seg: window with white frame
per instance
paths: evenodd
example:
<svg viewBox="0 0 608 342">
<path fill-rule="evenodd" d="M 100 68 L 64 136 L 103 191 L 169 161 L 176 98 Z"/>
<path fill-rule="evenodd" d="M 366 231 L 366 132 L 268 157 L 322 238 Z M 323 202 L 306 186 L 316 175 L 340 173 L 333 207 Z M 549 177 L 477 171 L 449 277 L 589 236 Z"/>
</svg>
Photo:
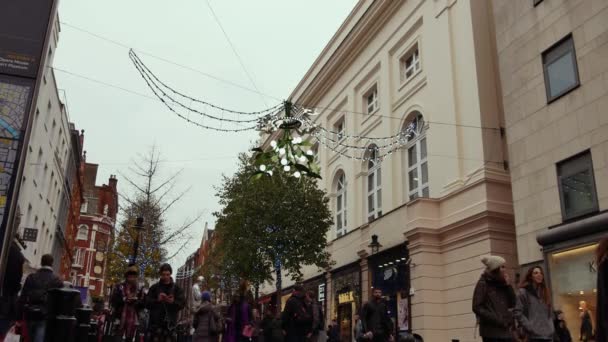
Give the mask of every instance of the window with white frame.
<svg viewBox="0 0 608 342">
<path fill-rule="evenodd" d="M 413 200 L 420 197 L 429 197 L 428 171 L 427 148 L 426 137 L 424 133 L 425 127 L 423 117 L 420 113 L 416 112 L 414 118 L 406 124 L 403 132 L 408 141 L 406 146 L 407 156 L 407 168 L 408 190 L 409 200 Z"/>
<path fill-rule="evenodd" d="M 366 93 L 365 97 L 365 101 L 367 110 L 367 114 L 372 114 L 378 110 L 379 109 L 378 96 L 378 90 L 377 85 L 375 85 Z"/>
<path fill-rule="evenodd" d="M 84 256 L 85 252 L 83 248 L 75 248 L 74 252 L 73 265 L 76 266 L 84 266 Z"/>
<path fill-rule="evenodd" d="M 402 83 L 410 79 L 414 76 L 421 70 L 420 55 L 419 51 L 418 44 L 415 44 L 400 60 L 400 69 L 401 73 L 400 77 Z"/>
<path fill-rule="evenodd" d="M 379 152 L 377 146 L 370 146 L 368 153 L 368 157 L 367 192 L 368 222 L 370 222 L 382 216 L 382 205 L 381 172 L 381 165 L 379 157 Z"/>
<path fill-rule="evenodd" d="M 80 212 L 82 213 L 86 213 L 88 209 L 88 203 L 85 199 L 81 204 Z"/>
<path fill-rule="evenodd" d="M 334 127 L 334 131 L 336 135 L 336 140 L 339 141 L 340 141 L 345 138 L 345 119 L 346 118 L 342 117 L 335 123 Z"/>
<path fill-rule="evenodd" d="M 346 181 L 345 174 L 342 172 L 338 178 L 336 186 L 336 213 L 335 211 L 336 219 L 336 229 L 337 237 L 344 235 L 347 231 L 347 198 Z"/>
<path fill-rule="evenodd" d="M 87 240 L 88 238 L 88 226 L 86 225 L 80 225 L 78 231 L 77 236 L 77 240 Z"/>
</svg>

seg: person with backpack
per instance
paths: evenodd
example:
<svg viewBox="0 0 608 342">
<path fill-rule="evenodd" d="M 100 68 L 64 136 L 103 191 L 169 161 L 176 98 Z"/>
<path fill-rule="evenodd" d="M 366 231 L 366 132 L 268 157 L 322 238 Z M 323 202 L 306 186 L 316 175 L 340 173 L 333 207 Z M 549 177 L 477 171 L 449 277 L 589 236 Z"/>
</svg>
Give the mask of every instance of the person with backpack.
<svg viewBox="0 0 608 342">
<path fill-rule="evenodd" d="M 505 265 L 506 262 L 504 258 L 497 256 L 486 256 L 481 261 L 486 267 L 476 285 L 473 296 L 472 309 L 476 316 L 479 324 L 479 333 L 482 338 L 483 342 L 508 342 L 513 341 L 514 320 L 512 312 L 516 304 L 516 296 L 513 288 L 508 282 Z"/>
<path fill-rule="evenodd" d="M 19 306 L 20 306 L 25 318 L 28 336 L 32 342 L 43 342 L 45 338 L 47 309 L 47 294 L 50 289 L 59 288 L 63 288 L 63 282 L 58 276 L 53 273 L 52 267 L 54 260 L 51 254 L 44 254 L 41 259 L 41 268 L 36 272 L 27 277 L 22 290 L 19 300 Z"/>
<path fill-rule="evenodd" d="M 318 342 L 325 339 L 324 318 L 323 312 L 321 307 L 316 299 L 316 295 L 314 291 L 310 290 L 306 294 L 306 301 L 310 308 L 312 312 L 312 335 L 310 339 L 311 342 Z"/>
<path fill-rule="evenodd" d="M 282 325 L 286 335 L 285 342 L 304 342 L 312 337 L 313 315 L 311 306 L 307 304 L 304 289 L 302 285 L 295 285 L 292 295 L 288 300 L 282 315 Z"/>
<path fill-rule="evenodd" d="M 535 266 L 530 268 L 520 286 L 517 298 L 517 303 L 514 312 L 515 317 L 524 330 L 529 342 L 553 341 L 555 331 L 553 319 L 553 312 L 551 302 L 550 291 L 546 284 L 543 269 L 539 266 Z"/>
<path fill-rule="evenodd" d="M 194 314 L 193 323 L 195 330 L 193 337 L 193 342 L 217 342 L 222 329 L 221 317 L 216 307 L 211 302 L 211 293 L 205 290 L 201 295 L 201 303 L 198 307 L 198 309 Z"/>
<path fill-rule="evenodd" d="M 186 303 L 184 292 L 172 279 L 172 267 L 168 264 L 164 264 L 159 268 L 160 280 L 150 288 L 146 298 L 146 306 L 149 310 L 149 322 L 148 331 L 149 341 L 154 342 L 171 342 L 176 341 L 177 318 L 178 312 L 184 308 Z"/>
</svg>

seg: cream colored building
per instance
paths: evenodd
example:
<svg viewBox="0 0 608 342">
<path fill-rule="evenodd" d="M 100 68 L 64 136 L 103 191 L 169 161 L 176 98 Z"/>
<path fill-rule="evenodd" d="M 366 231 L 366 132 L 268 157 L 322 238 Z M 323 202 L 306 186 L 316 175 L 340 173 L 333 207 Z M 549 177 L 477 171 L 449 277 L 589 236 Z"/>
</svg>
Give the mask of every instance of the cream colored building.
<svg viewBox="0 0 608 342">
<path fill-rule="evenodd" d="M 336 265 L 326 272 L 305 268 L 305 279 L 312 279 L 321 286 L 329 319 L 338 318 L 347 341 L 353 315 L 370 296 L 370 286 L 385 287 L 401 328 L 410 328 L 427 341 L 473 341 L 476 320 L 471 309 L 472 292 L 483 268 L 479 258 L 493 253 L 504 256 L 512 268 L 518 266 L 510 181 L 504 139 L 500 128 L 503 124 L 491 1 L 423 0 L 408 1 L 386 0 L 361 0 L 355 7 L 293 92 L 291 98 L 294 103 L 317 109 L 321 115 L 314 118 L 324 129 L 338 133 L 325 135 L 341 142 L 336 144 L 323 138 L 317 145 L 322 174 L 321 186 L 330 194 L 336 225 L 329 235 L 329 248 Z M 387 137 L 406 130 L 413 122 L 412 133 L 406 145 L 381 160 L 355 160 L 342 155 L 370 158 L 371 140 L 352 136 Z M 372 235 L 377 235 L 382 248 L 373 256 L 369 247 Z M 389 140 L 374 140 L 381 156 L 388 151 L 382 148 Z M 345 148 L 339 145 L 356 145 L 362 149 Z M 412 305 L 395 309 L 410 300 Z M 265 289 L 266 293 L 274 290 L 272 286 Z"/>
<path fill-rule="evenodd" d="M 65 232 L 71 193 L 68 186 L 73 181 L 66 179 L 71 155 L 71 133 L 67 108 L 60 95 L 55 76 L 51 68 L 58 43 L 60 31 L 59 17 L 55 15 L 51 31 L 44 73 L 38 96 L 35 100 L 36 106 L 32 127 L 31 139 L 25 151 L 26 159 L 18 202 L 21 217 L 18 235 L 23 238 L 27 231 L 35 233 L 25 241 L 26 248 L 22 251 L 27 261 L 26 274 L 39 267 L 41 256 L 48 253 L 54 256 L 56 269 L 58 270 L 65 243 Z"/>
<path fill-rule="evenodd" d="M 587 302 L 593 316 L 595 309 L 595 288 L 596 274 L 593 255 L 596 243 L 600 237 L 608 235 L 608 162 L 608 34 L 608 1 L 568 0 L 493 0 L 497 47 L 513 190 L 519 262 L 525 266 L 540 264 L 548 268 L 555 306 L 564 310 L 574 339 L 578 339 L 578 331 L 581 323 L 578 314 L 581 300 Z"/>
</svg>

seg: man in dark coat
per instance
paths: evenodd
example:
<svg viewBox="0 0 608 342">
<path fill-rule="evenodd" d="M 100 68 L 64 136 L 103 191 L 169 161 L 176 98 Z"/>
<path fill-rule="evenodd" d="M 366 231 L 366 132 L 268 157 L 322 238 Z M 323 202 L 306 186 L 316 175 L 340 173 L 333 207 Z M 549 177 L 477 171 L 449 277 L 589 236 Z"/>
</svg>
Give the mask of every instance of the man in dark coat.
<svg viewBox="0 0 608 342">
<path fill-rule="evenodd" d="M 177 340 L 176 331 L 178 312 L 185 307 L 185 298 L 183 290 L 175 284 L 172 278 L 172 267 L 168 264 L 163 264 L 160 268 L 160 280 L 150 288 L 146 298 L 146 306 L 150 312 L 148 332 L 150 342 L 173 342 Z"/>
<path fill-rule="evenodd" d="M 47 299 L 47 294 L 50 289 L 58 288 L 62 288 L 64 284 L 59 277 L 54 274 L 52 267 L 54 260 L 50 254 L 44 254 L 41 259 L 41 268 L 36 272 L 28 276 L 24 284 L 19 301 L 19 307 L 23 310 L 25 317 L 28 333 L 32 342 L 43 342 L 46 329 Z"/>
<path fill-rule="evenodd" d="M 373 299 L 364 305 L 361 312 L 361 318 L 364 337 L 375 342 L 380 342 L 393 341 L 394 339 L 393 333 L 394 329 L 392 320 L 389 315 L 387 306 L 382 297 L 382 290 L 377 288 L 373 289 Z"/>
<path fill-rule="evenodd" d="M 15 321 L 18 319 L 16 307 L 18 295 L 21 288 L 21 281 L 23 274 L 23 266 L 25 259 L 20 249 L 14 241 L 11 244 L 3 284 L 2 296 L 0 298 L 0 339 L 2 339 L 9 329 L 11 322 Z"/>
<path fill-rule="evenodd" d="M 304 289 L 301 285 L 296 285 L 292 295 L 288 300 L 282 315 L 282 326 L 286 335 L 285 342 L 304 342 L 312 336 L 313 315 L 311 306 L 307 304 Z"/>
</svg>

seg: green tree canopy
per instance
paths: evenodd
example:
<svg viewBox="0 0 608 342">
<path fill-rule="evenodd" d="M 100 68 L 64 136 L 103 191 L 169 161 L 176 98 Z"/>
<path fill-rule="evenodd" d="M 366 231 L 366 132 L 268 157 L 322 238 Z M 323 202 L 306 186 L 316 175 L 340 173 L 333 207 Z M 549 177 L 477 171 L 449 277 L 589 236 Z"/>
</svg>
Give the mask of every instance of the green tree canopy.
<svg viewBox="0 0 608 342">
<path fill-rule="evenodd" d="M 240 158 L 239 170 L 231 177 L 224 177 L 222 186 L 218 188 L 217 196 L 222 209 L 214 214 L 217 218 L 216 229 L 217 246 L 212 253 L 212 257 L 218 269 L 226 279 L 242 278 L 258 285 L 272 279 L 275 262 L 279 258 L 283 270 L 298 281 L 302 277 L 301 266 L 306 265 L 315 265 L 322 269 L 330 266 L 330 257 L 326 250 L 326 235 L 333 223 L 326 193 L 318 188 L 316 180 L 311 178 L 296 178 L 280 171 L 253 181 L 252 176 L 256 174 L 256 169 L 251 165 L 247 156 L 243 154 Z"/>
</svg>

